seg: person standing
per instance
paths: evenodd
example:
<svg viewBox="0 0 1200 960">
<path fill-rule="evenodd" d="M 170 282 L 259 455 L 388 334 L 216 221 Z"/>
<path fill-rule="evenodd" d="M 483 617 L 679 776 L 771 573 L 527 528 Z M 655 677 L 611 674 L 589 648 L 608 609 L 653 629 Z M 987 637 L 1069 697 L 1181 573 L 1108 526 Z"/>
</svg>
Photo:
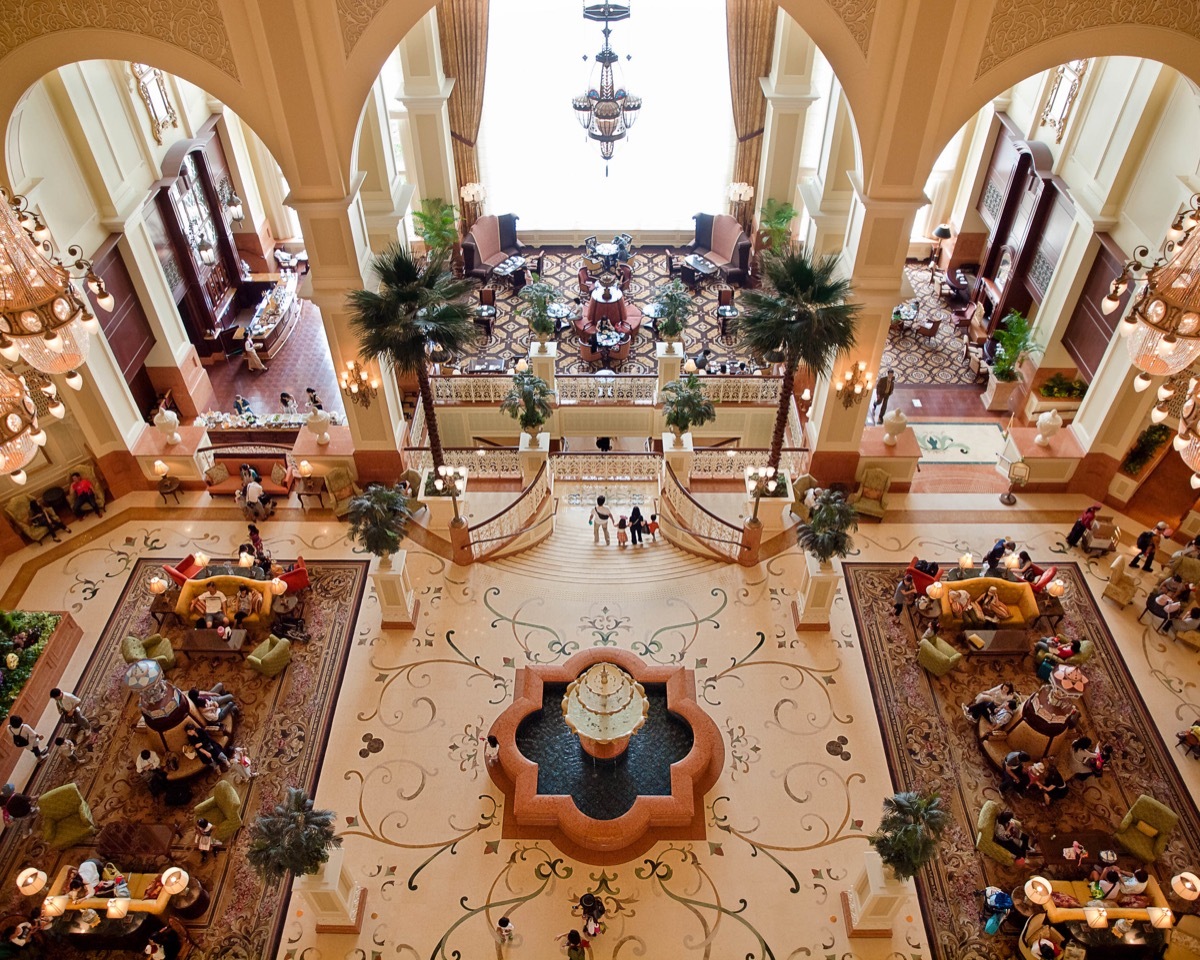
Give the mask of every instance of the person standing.
<svg viewBox="0 0 1200 960">
<path fill-rule="evenodd" d="M 628 525 L 628 520 L 625 516 L 621 516 L 617 524 L 617 540 L 619 548 L 624 548 L 628 542 L 628 535 L 627 531 Z"/>
<path fill-rule="evenodd" d="M 1144 565 L 1143 569 L 1147 572 L 1152 572 L 1152 564 L 1158 547 L 1161 543 L 1163 537 L 1169 534 L 1166 522 L 1159 522 L 1154 529 L 1145 531 L 1138 536 L 1136 543 L 1139 552 L 1129 566 L 1133 568 L 1138 568 L 1140 563 L 1144 558 Z"/>
<path fill-rule="evenodd" d="M 509 917 L 505 916 L 497 920 L 496 930 L 498 939 L 502 943 L 511 943 L 515 935 L 515 929 Z"/>
<path fill-rule="evenodd" d="M 257 351 L 257 346 L 249 335 L 244 339 L 244 351 L 248 370 L 255 372 L 266 372 L 268 368 L 259 357 Z"/>
<path fill-rule="evenodd" d="M 883 422 L 890 398 L 894 392 L 895 386 L 895 374 L 893 370 L 889 369 L 884 376 L 877 381 L 874 398 L 874 422 L 878 424 Z"/>
<path fill-rule="evenodd" d="M 37 746 L 44 738 L 19 715 L 10 715 L 9 720 L 9 731 L 14 745 L 21 749 L 29 749 L 35 756 L 39 762 L 48 755 L 48 751 Z"/>
<path fill-rule="evenodd" d="M 645 532 L 645 520 L 642 515 L 639 507 L 635 505 L 632 509 L 629 518 L 629 529 L 632 545 L 644 545 L 643 540 L 643 536 Z"/>
<path fill-rule="evenodd" d="M 1102 508 L 1100 504 L 1095 504 L 1085 510 L 1075 522 L 1066 539 L 1067 544 L 1073 548 L 1077 546 L 1084 533 L 1090 529 L 1098 513 Z"/>
<path fill-rule="evenodd" d="M 917 596 L 917 591 L 911 574 L 905 573 L 901 581 L 897 584 L 893 598 L 893 615 L 898 616 L 904 607 L 915 603 Z"/>
<path fill-rule="evenodd" d="M 612 512 L 605 505 L 606 500 L 605 496 L 601 495 L 596 498 L 596 506 L 592 509 L 589 519 L 593 526 L 594 545 L 598 545 L 602 532 L 606 546 L 611 544 L 609 529 L 609 524 L 612 519 Z"/>
<path fill-rule="evenodd" d="M 234 404 L 235 413 L 239 416 L 245 417 L 254 415 L 253 407 L 250 402 L 240 394 L 236 394 Z"/>
<path fill-rule="evenodd" d="M 64 691 L 58 688 L 53 688 L 49 695 L 54 702 L 62 719 L 73 726 L 87 729 L 94 728 L 95 724 L 81 710 L 82 700 L 72 693 Z"/>
</svg>

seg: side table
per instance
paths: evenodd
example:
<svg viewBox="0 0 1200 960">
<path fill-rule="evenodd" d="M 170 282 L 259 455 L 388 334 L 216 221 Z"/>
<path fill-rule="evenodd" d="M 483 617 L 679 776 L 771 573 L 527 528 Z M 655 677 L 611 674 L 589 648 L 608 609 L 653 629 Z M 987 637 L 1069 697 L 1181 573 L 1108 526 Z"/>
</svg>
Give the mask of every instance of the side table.
<svg viewBox="0 0 1200 960">
<path fill-rule="evenodd" d="M 157 488 L 165 506 L 168 496 L 173 496 L 177 505 L 179 502 L 179 491 L 181 484 L 177 478 L 166 476 L 159 480 Z"/>
<path fill-rule="evenodd" d="M 171 906 L 174 913 L 178 916 L 185 919 L 195 919 L 201 916 L 207 909 L 210 903 L 210 895 L 200 882 L 194 876 L 190 876 L 187 888 L 182 893 L 175 896 L 171 899 Z"/>
<path fill-rule="evenodd" d="M 179 599 L 179 589 L 177 588 L 156 596 L 149 610 L 161 630 L 166 616 L 177 616 L 175 609 Z"/>
<path fill-rule="evenodd" d="M 1058 625 L 1066 614 L 1060 600 L 1043 592 L 1036 595 L 1038 610 L 1038 620 L 1044 620 L 1052 632 L 1057 632 Z"/>
<path fill-rule="evenodd" d="M 317 497 L 319 507 L 324 505 L 323 496 L 326 490 L 325 478 L 321 476 L 313 476 L 302 479 L 298 492 L 298 496 L 302 509 L 306 509 L 305 504 L 305 497 Z"/>
</svg>

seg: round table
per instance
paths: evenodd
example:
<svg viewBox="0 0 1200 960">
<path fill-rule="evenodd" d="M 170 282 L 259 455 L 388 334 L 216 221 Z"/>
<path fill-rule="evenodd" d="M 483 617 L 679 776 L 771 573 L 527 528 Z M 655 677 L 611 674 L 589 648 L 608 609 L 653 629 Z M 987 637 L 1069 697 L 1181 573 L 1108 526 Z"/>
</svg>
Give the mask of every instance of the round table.
<svg viewBox="0 0 1200 960">
<path fill-rule="evenodd" d="M 67 492 L 61 487 L 53 486 L 46 489 L 42 495 L 42 501 L 46 507 L 56 510 L 67 502 Z"/>
<path fill-rule="evenodd" d="M 601 348 L 610 350 L 620 345 L 627 335 L 616 331 L 606 332 L 597 332 L 596 337 L 597 345 Z"/>
<path fill-rule="evenodd" d="M 159 480 L 157 489 L 165 506 L 167 500 L 167 496 L 173 496 L 177 505 L 179 502 L 179 491 L 181 484 L 179 479 L 167 476 Z"/>
<path fill-rule="evenodd" d="M 597 284 L 593 289 L 591 295 L 592 300 L 601 303 L 614 303 L 620 301 L 623 297 L 623 290 L 617 285 L 607 287 Z"/>
<path fill-rule="evenodd" d="M 553 302 L 547 305 L 546 313 L 548 317 L 558 320 L 567 318 L 571 316 L 571 309 L 565 303 L 557 302 Z"/>
<path fill-rule="evenodd" d="M 616 256 L 619 252 L 619 246 L 615 243 L 609 242 L 597 243 L 594 249 L 595 255 L 602 258 Z"/>
</svg>

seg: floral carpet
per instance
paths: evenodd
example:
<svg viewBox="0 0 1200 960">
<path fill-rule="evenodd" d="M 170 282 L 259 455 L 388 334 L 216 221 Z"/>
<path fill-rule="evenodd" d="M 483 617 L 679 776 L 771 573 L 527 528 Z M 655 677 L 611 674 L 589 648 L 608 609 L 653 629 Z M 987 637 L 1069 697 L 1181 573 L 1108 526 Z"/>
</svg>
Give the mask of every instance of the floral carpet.
<svg viewBox="0 0 1200 960">
<path fill-rule="evenodd" d="M 949 304 L 937 291 L 936 285 L 931 283 L 928 267 L 921 264 L 910 264 L 905 267 L 905 273 L 920 303 L 916 324 L 932 320 L 942 321 L 933 337 L 917 336 L 908 325 L 893 327 L 889 333 L 880 367 L 881 371 L 893 369 L 900 385 L 959 385 L 976 383 L 976 379 L 964 357 L 961 335 L 955 329 Z"/>
<path fill-rule="evenodd" d="M 991 798 L 1009 806 L 1030 832 L 1048 838 L 1069 822 L 1083 829 L 1113 830 L 1140 794 L 1149 794 L 1181 816 L 1163 857 L 1151 867 L 1161 884 L 1169 884 L 1171 876 L 1200 862 L 1200 817 L 1116 645 L 1101 617 L 1076 563 L 1058 563 L 1059 576 L 1069 584 L 1059 633 L 1095 642 L 1096 653 L 1083 669 L 1090 681 L 1083 703 L 1080 733 L 1112 747 L 1113 756 L 1102 778 L 1071 783 L 1069 796 L 1048 809 L 1030 799 L 1010 793 L 1001 799 L 998 774 L 989 764 L 960 708 L 978 692 L 1008 679 L 1022 696 L 1031 695 L 1040 685 L 1028 656 L 965 657 L 957 669 L 941 679 L 925 672 L 916 661 L 917 638 L 905 611 L 898 619 L 891 614 L 891 596 L 905 565 L 893 563 L 844 563 L 843 568 L 875 702 L 894 706 L 879 718 L 894 787 L 898 790 L 937 790 L 945 800 L 954 820 L 940 841 L 938 855 L 915 879 L 933 955 L 944 960 L 995 960 L 1016 955 L 1014 925 L 1008 923 L 995 938 L 984 933 L 977 892 L 989 883 L 1009 891 L 1042 868 L 1036 857 L 1025 867 L 1004 867 L 974 851 L 975 824 L 982 803 Z"/>
<path fill-rule="evenodd" d="M 527 320 L 514 312 L 521 303 L 508 284 L 493 279 L 488 285 L 495 288 L 498 313 L 491 338 L 480 342 L 471 352 L 472 359 L 488 358 L 507 360 L 527 356 L 531 339 Z M 719 336 L 719 322 L 716 315 L 718 284 L 708 284 L 693 299 L 694 309 L 686 324 L 683 341 L 688 354 L 695 355 L 703 347 L 710 348 L 710 363 L 717 364 L 746 360 L 748 355 L 737 348 L 735 338 Z M 582 248 L 546 249 L 541 279 L 555 286 L 573 309 L 581 309 L 574 301 L 579 295 L 577 274 L 581 264 Z M 641 247 L 633 261 L 633 280 L 628 294 L 636 305 L 643 307 L 648 303 L 655 287 L 668 281 L 665 247 Z M 631 348 L 629 358 L 620 368 L 621 373 L 655 375 L 656 369 L 654 341 L 648 323 L 644 323 Z M 560 336 L 560 349 L 556 372 L 560 374 L 587 374 L 597 367 L 582 360 L 573 335 L 565 333 Z"/>
<path fill-rule="evenodd" d="M 206 912 L 188 924 L 200 947 L 193 958 L 268 958 L 276 955 L 291 882 L 263 883 L 244 860 L 249 831 L 244 825 L 222 852 L 201 866 L 194 839 L 192 807 L 207 796 L 219 778 L 215 771 L 190 780 L 191 802 L 176 807 L 153 798 L 132 767 L 141 743 L 132 729 L 138 717 L 137 698 L 126 690 L 120 644 L 127 633 L 144 637 L 159 630 L 149 612 L 152 598 L 146 583 L 170 558 L 138 559 L 76 689 L 99 729 L 79 739 L 86 760 L 78 765 L 62 755 L 51 756 L 36 772 L 25 791 L 35 796 L 73 780 L 91 808 L 98 829 L 115 820 L 168 825 L 176 828 L 168 862 L 185 867 L 212 896 Z M 322 560 L 307 564 L 312 588 L 301 596 L 309 643 L 292 643 L 292 660 L 283 673 L 273 679 L 259 675 L 236 656 L 179 655 L 167 678 L 181 690 L 223 682 L 241 707 L 232 743 L 246 747 L 258 776 L 248 784 L 234 783 L 241 799 L 243 825 L 281 799 L 288 785 L 313 789 L 319 775 L 366 582 L 367 562 Z M 95 838 L 60 852 L 42 843 L 38 829 L 29 839 L 8 828 L 0 839 L 0 875 L 13 877 L 22 866 L 36 865 L 53 879 L 61 865 L 96 855 Z M 0 894 L 0 917 L 28 911 L 29 906 L 9 883 Z M 49 940 L 45 956 L 85 955 L 58 941 Z M 185 627 L 169 617 L 163 632 L 178 644 Z M 116 864 L 126 873 L 162 865 L 129 861 Z"/>
</svg>

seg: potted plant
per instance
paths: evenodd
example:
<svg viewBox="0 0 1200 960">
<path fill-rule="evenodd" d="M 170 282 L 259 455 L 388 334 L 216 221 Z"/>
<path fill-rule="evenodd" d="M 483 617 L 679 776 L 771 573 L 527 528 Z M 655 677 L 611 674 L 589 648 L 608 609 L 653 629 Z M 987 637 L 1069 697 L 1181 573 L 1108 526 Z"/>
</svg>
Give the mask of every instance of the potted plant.
<svg viewBox="0 0 1200 960">
<path fill-rule="evenodd" d="M 988 410 L 1005 410 L 1020 381 L 1019 364 L 1042 349 L 1033 338 L 1030 323 L 1019 311 L 1011 311 L 993 335 L 997 343 L 996 359 L 990 370 L 988 384 L 982 399 Z"/>
<path fill-rule="evenodd" d="M 884 799 L 882 819 L 876 832 L 869 837 L 869 841 L 885 865 L 891 869 L 897 880 L 902 882 L 912 877 L 934 856 L 938 839 L 951 822 L 951 816 L 943 806 L 940 794 L 905 791 Z"/>
<path fill-rule="evenodd" d="M 313 810 L 313 802 L 304 790 L 288 786 L 285 799 L 269 813 L 259 815 L 251 826 L 247 859 L 252 867 L 265 882 L 278 881 L 289 873 L 299 876 L 315 874 L 330 860 L 330 850 L 341 846 L 343 840 L 334 833 L 335 814 L 331 811 Z"/>
<path fill-rule="evenodd" d="M 500 410 L 518 421 L 523 431 L 531 437 L 535 437 L 554 412 L 550 403 L 553 393 L 545 381 L 529 372 L 520 372 L 515 375 L 509 391 L 500 403 Z"/>
<path fill-rule="evenodd" d="M 744 312 L 738 327 L 741 346 L 752 356 L 763 356 L 782 351 L 784 368 L 780 396 L 767 465 L 778 469 L 798 370 L 803 367 L 815 382 L 820 376 L 829 374 L 836 358 L 848 352 L 855 344 L 859 306 L 848 302 L 852 292 L 849 281 L 839 275 L 838 255 L 828 255 L 815 261 L 807 251 L 786 250 L 763 257 L 766 289 L 745 290 L 741 295 Z"/>
<path fill-rule="evenodd" d="M 526 318 L 529 323 L 531 331 L 539 344 L 539 352 L 545 353 L 545 344 L 553 336 L 555 329 L 554 319 L 550 317 L 548 312 L 550 305 L 558 300 L 558 292 L 554 286 L 538 279 L 531 283 L 526 283 L 518 295 L 524 304 L 516 309 L 520 315 Z"/>
<path fill-rule="evenodd" d="M 827 568 L 832 557 L 845 558 L 853 548 L 853 540 L 849 533 L 858 529 L 857 511 L 853 505 L 848 503 L 843 493 L 828 489 L 817 494 L 809 521 L 800 524 L 797 530 L 798 544 L 805 552 L 817 560 L 822 567 Z"/>
<path fill-rule="evenodd" d="M 768 198 L 764 204 L 759 216 L 759 226 L 761 247 L 780 253 L 791 244 L 791 223 L 798 216 L 798 212 L 790 203 Z"/>
<path fill-rule="evenodd" d="M 348 507 L 349 537 L 368 552 L 380 558 L 379 567 L 390 568 L 390 556 L 397 551 L 407 531 L 407 525 L 411 517 L 409 498 L 399 484 L 390 487 L 380 484 L 373 484 L 351 499 Z"/>
<path fill-rule="evenodd" d="M 696 374 L 690 374 L 685 377 L 666 384 L 661 391 L 663 409 L 666 425 L 674 435 L 674 447 L 682 446 L 682 436 L 690 431 L 693 426 L 702 426 L 716 418 L 715 407 L 705 394 Z"/>
<path fill-rule="evenodd" d="M 440 197 L 423 200 L 421 210 L 412 212 L 414 230 L 423 241 L 428 255 L 445 259 L 454 252 L 459 242 L 456 212 L 454 207 Z"/>
<path fill-rule="evenodd" d="M 650 301 L 658 307 L 660 312 L 656 324 L 657 339 L 670 343 L 679 341 L 686 324 L 686 320 L 693 307 L 692 296 L 684 284 L 678 278 L 656 287 Z"/>
<path fill-rule="evenodd" d="M 1036 391 L 1032 391 L 1026 404 L 1025 413 L 1028 418 L 1033 419 L 1042 412 L 1052 410 L 1065 414 L 1078 410 L 1088 388 L 1087 382 L 1079 378 L 1069 378 L 1059 370 L 1041 383 Z"/>
</svg>

